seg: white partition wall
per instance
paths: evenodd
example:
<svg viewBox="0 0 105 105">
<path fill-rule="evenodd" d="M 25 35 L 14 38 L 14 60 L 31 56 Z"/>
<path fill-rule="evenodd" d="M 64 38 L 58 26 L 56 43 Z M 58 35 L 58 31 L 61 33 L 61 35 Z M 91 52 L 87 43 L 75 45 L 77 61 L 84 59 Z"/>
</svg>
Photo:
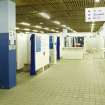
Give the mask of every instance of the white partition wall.
<svg viewBox="0 0 105 105">
<path fill-rule="evenodd" d="M 105 22 L 102 27 L 101 27 L 99 31 L 99 36 L 100 34 L 101 38 L 103 38 L 102 42 L 100 43 L 101 49 L 103 53 L 104 59 L 105 57 Z"/>
<path fill-rule="evenodd" d="M 86 38 L 85 44 L 86 50 L 87 52 L 92 53 L 93 53 L 95 59 L 96 58 L 101 58 L 99 59 L 104 58 L 104 40 L 103 36 L 102 36 L 98 33 L 94 33 L 94 35 L 88 36 Z"/>
<path fill-rule="evenodd" d="M 26 49 L 25 44 L 25 34 L 23 33 L 17 33 L 17 49 L 16 47 L 17 55 L 17 68 L 18 70 L 23 68 L 24 67 L 25 59 L 25 47 Z"/>
<path fill-rule="evenodd" d="M 41 47 L 40 51 L 36 51 L 36 58 L 35 59 L 36 63 L 35 61 L 36 65 L 35 63 L 36 67 L 36 71 L 37 70 L 41 68 L 44 67 L 44 66 L 49 64 L 49 36 L 46 34 L 41 34 L 37 33 L 36 32 L 35 37 L 39 37 L 41 42 Z M 36 48 L 38 46 L 36 42 L 35 46 L 36 44 Z"/>
<path fill-rule="evenodd" d="M 32 34 L 27 33 L 29 34 L 23 33 L 17 33 L 17 49 L 16 47 L 17 53 L 17 70 L 22 69 L 23 68 L 25 64 L 30 64 L 30 35 Z"/>
</svg>

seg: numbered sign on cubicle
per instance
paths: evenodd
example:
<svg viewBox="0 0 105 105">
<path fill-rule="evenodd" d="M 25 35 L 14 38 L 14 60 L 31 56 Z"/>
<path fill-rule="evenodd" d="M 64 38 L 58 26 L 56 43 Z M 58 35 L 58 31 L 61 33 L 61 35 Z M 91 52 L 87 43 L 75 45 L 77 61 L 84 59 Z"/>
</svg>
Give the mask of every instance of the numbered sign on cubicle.
<svg viewBox="0 0 105 105">
<path fill-rule="evenodd" d="M 36 34 L 36 52 L 41 52 L 41 36 L 37 36 Z"/>
</svg>

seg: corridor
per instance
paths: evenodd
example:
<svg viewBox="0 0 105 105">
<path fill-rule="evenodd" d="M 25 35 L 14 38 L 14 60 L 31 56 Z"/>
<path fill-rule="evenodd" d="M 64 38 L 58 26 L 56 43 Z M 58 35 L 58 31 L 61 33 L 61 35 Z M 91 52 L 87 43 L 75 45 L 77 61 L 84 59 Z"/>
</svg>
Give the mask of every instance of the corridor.
<svg viewBox="0 0 105 105">
<path fill-rule="evenodd" d="M 58 64 L 53 66 L 46 71 L 37 75 L 37 76 L 29 78 L 21 84 L 17 84 L 17 87 L 14 88 L 9 90 L 0 90 L 0 105 L 105 105 L 105 60 L 99 59 L 93 59 L 90 55 L 83 60 L 63 60 L 59 62 L 58 63 Z M 27 76 L 27 74 L 25 78 L 29 77 Z"/>
</svg>

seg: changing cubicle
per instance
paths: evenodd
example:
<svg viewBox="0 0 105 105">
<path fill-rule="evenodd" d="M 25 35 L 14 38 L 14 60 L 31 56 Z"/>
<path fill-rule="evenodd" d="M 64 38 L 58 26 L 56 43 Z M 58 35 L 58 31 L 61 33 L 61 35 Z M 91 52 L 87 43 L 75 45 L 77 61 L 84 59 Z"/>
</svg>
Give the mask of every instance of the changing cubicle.
<svg viewBox="0 0 105 105">
<path fill-rule="evenodd" d="M 50 56 L 50 64 L 56 64 L 58 60 L 60 60 L 62 57 L 62 49 L 61 40 L 62 36 L 61 38 L 61 33 L 56 33 L 58 34 L 53 33 L 52 35 L 51 32 L 49 38 L 49 42 Z"/>
<path fill-rule="evenodd" d="M 23 34 L 25 33 L 18 33 L 17 36 L 17 70 L 19 70 L 23 69 L 26 64 L 31 66 L 27 69 L 31 69 L 31 71 L 33 66 L 34 68 L 34 70 L 37 71 L 41 68 L 45 68 L 43 67 L 49 64 L 49 36 L 47 34 L 31 33 Z"/>
</svg>

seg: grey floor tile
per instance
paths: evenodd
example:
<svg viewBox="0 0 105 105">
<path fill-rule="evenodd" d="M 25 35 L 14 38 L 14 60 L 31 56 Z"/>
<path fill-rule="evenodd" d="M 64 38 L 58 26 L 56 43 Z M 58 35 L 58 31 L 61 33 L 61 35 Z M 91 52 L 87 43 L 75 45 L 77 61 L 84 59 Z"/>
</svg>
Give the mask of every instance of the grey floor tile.
<svg viewBox="0 0 105 105">
<path fill-rule="evenodd" d="M 18 74 L 17 77 L 17 87 L 10 90 L 0 90 L 0 105 L 105 105 L 105 60 L 103 59 L 96 59 L 96 54 L 89 54 L 91 55 L 86 55 L 86 57 L 82 60 L 62 60 L 56 65 L 54 65 L 45 72 L 42 73 L 34 77 L 30 77 L 29 74 L 25 73 Z"/>
</svg>

